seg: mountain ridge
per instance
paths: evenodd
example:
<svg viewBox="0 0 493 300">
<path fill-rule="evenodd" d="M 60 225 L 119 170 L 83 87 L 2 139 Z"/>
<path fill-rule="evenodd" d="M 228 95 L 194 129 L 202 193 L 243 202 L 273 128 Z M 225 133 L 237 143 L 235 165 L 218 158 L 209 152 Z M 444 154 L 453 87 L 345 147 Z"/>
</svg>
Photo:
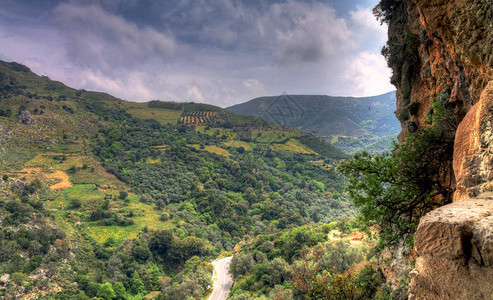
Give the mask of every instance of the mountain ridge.
<svg viewBox="0 0 493 300">
<path fill-rule="evenodd" d="M 395 106 L 395 91 L 380 95 L 360 98 L 354 97 L 335 97 L 323 95 L 286 95 L 263 97 L 259 97 L 243 103 L 225 108 L 235 113 L 243 115 L 257 116 L 269 121 L 301 130 L 313 134 L 338 147 L 345 152 L 353 153 L 361 150 L 365 147 L 379 142 L 388 137 L 396 137 L 400 130 L 400 125 L 394 114 Z"/>
</svg>

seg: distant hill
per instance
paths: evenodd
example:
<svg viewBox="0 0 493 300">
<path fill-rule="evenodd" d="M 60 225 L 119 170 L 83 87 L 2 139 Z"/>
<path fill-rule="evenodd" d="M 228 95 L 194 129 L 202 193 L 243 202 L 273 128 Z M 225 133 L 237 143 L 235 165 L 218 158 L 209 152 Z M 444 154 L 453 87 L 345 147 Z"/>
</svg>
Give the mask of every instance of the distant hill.
<svg viewBox="0 0 493 300">
<path fill-rule="evenodd" d="M 226 108 L 228 110 L 237 114 L 249 116 L 258 116 L 268 121 L 294 128 L 313 134 L 336 146 L 346 153 L 354 153 L 365 148 L 370 150 L 379 151 L 390 148 L 392 138 L 395 138 L 401 129 L 400 124 L 394 114 L 396 101 L 395 92 L 390 92 L 379 96 L 359 98 L 351 97 L 335 97 L 319 95 L 286 95 L 256 98 L 247 102 Z M 378 147 L 370 147 L 377 142 Z"/>
</svg>

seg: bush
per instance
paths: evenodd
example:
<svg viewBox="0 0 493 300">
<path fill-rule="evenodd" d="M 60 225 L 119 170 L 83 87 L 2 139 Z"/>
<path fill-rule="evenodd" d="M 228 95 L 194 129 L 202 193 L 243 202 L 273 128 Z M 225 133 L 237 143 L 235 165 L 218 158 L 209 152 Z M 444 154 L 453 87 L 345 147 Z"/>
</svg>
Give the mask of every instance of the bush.
<svg viewBox="0 0 493 300">
<path fill-rule="evenodd" d="M 120 199 L 125 200 L 128 196 L 128 192 L 122 190 L 121 192 L 120 190 L 119 197 Z"/>
<path fill-rule="evenodd" d="M 15 272 L 11 274 L 11 279 L 16 285 L 20 286 L 23 285 L 24 282 L 28 280 L 29 276 L 24 273 L 20 272 Z"/>
<path fill-rule="evenodd" d="M 76 198 L 72 199 L 71 199 L 69 204 L 68 207 L 70 209 L 77 209 L 81 207 L 82 203 L 83 202 L 79 199 Z"/>
<path fill-rule="evenodd" d="M 412 101 L 407 107 L 407 109 L 410 115 L 416 115 L 418 113 L 419 103 L 418 101 Z"/>
</svg>

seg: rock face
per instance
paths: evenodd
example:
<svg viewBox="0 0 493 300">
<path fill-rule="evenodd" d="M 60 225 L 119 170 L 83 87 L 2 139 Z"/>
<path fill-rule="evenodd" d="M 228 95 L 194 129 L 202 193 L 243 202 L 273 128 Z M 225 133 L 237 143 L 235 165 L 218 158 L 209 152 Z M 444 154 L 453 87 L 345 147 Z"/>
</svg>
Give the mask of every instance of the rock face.
<svg viewBox="0 0 493 300">
<path fill-rule="evenodd" d="M 473 106 L 459 125 L 456 135 L 454 150 L 454 159 L 453 163 L 455 175 L 457 179 L 457 188 L 454 195 L 454 201 L 466 199 L 477 196 L 482 193 L 493 190 L 493 89 L 493 80 L 483 92 L 481 96 L 480 101 Z"/>
<path fill-rule="evenodd" d="M 486 197 L 482 199 L 466 200 L 453 203 L 434 210 L 422 218 L 416 233 L 415 246 L 417 251 L 421 256 L 416 259 L 416 268 L 411 274 L 410 299 L 421 299 L 425 300 L 438 299 L 493 299 L 493 287 L 492 283 L 493 272 L 493 198 Z"/>
<path fill-rule="evenodd" d="M 441 178 L 453 179 L 455 183 L 454 203 L 436 209 L 422 218 L 415 235 L 416 268 L 411 272 L 410 299 L 493 299 L 493 205 L 493 183 L 493 2 L 489 0 L 381 0 L 386 19 L 389 23 L 389 40 L 383 52 L 393 72 L 391 81 L 397 88 L 397 116 L 401 122 L 402 130 L 399 139 L 403 140 L 408 133 L 426 128 L 430 118 L 436 111 L 437 103 L 454 109 L 454 115 L 458 125 L 454 146 L 453 161 L 442 161 L 443 167 L 452 164 L 453 168 L 440 168 L 437 175 Z"/>
<path fill-rule="evenodd" d="M 387 3 L 391 2 L 395 3 L 389 18 L 389 40 L 383 51 L 393 72 L 391 81 L 397 88 L 397 107 L 396 114 L 403 128 L 400 137 L 401 142 L 408 132 L 419 130 L 427 126 L 427 120 L 434 113 L 433 102 L 447 103 L 454 107 L 456 120 L 460 122 L 471 108 L 479 101 L 482 91 L 493 77 L 493 3 L 489 0 L 406 0 L 400 1 L 382 0 Z M 454 177 L 452 169 L 446 166 L 451 162 L 443 162 L 444 166 L 440 176 L 447 180 Z"/>
</svg>

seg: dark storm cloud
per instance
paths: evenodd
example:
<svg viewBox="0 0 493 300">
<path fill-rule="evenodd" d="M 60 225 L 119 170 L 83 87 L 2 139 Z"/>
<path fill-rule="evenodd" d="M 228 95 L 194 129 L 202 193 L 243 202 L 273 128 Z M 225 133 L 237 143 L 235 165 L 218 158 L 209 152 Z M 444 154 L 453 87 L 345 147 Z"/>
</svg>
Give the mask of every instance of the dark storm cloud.
<svg viewBox="0 0 493 300">
<path fill-rule="evenodd" d="M 105 0 L 37 1 L 35 6 L 31 1 L 19 1 L 3 0 L 7 4 L 0 7 L 0 59 L 21 61 L 36 71 L 79 88 L 102 90 L 131 100 L 147 100 L 155 98 L 210 102 L 220 105 L 228 105 L 266 94 L 293 93 L 363 95 L 389 91 L 388 70 L 383 59 L 378 53 L 385 38 L 385 28 L 380 28 L 370 12 L 371 1 L 293 1 L 185 0 L 181 1 L 133 0 Z"/>
</svg>

